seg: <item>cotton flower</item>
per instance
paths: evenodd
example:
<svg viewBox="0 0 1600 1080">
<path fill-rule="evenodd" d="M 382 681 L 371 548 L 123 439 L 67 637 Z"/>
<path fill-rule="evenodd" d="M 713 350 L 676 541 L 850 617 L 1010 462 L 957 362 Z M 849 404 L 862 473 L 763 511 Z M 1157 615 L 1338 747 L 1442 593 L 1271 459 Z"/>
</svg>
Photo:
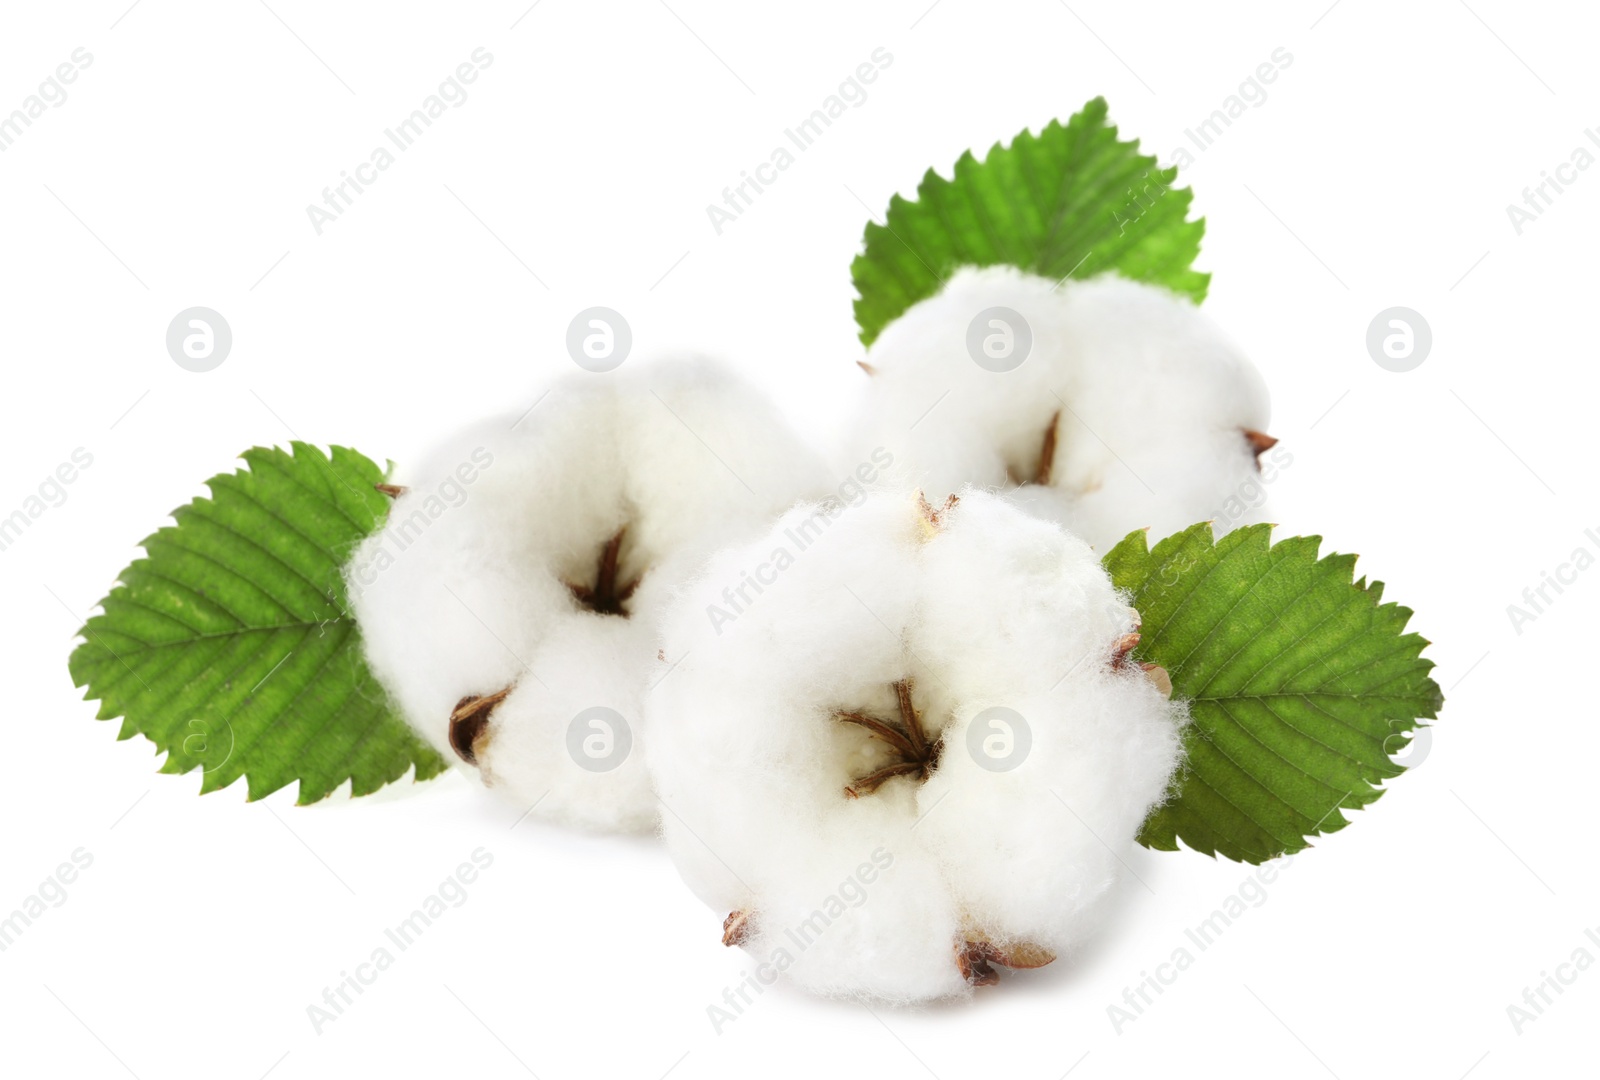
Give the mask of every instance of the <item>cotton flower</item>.
<svg viewBox="0 0 1600 1080">
<path fill-rule="evenodd" d="M 823 467 L 764 398 L 720 369 L 699 361 L 574 376 L 557 383 L 531 410 L 474 424 L 398 478 L 388 523 L 355 553 L 345 575 L 371 667 L 411 724 L 438 749 L 537 816 L 601 830 L 649 830 L 658 811 L 643 757 L 642 697 L 668 667 L 658 657 L 659 617 L 683 574 L 721 544 L 760 533 L 781 510 L 826 488 Z"/>
<path fill-rule="evenodd" d="M 991 494 L 973 491 L 933 506 L 917 495 L 890 492 L 796 507 L 762 539 L 719 553 L 664 619 L 664 654 L 674 666 L 647 701 L 664 836 L 683 879 L 724 922 L 724 940 L 751 953 L 760 984 L 786 977 L 816 992 L 904 1003 L 958 995 L 996 978 L 996 966 L 1039 967 L 1084 941 L 1107 911 L 1126 850 L 1176 767 L 1183 714 L 1161 672 L 1130 661 L 1139 623 L 1086 544 Z M 724 587 L 746 579 L 760 584 L 730 605 Z"/>
<path fill-rule="evenodd" d="M 1102 551 L 1136 528 L 1151 528 L 1152 540 L 1207 519 L 1225 529 L 1260 519 L 1259 457 L 1278 441 L 1265 434 L 1269 417 L 1268 395 L 1257 371 L 1232 343 L 1187 300 L 1164 289 L 1110 276 L 1060 284 L 1008 267 L 959 270 L 938 295 L 917 303 L 884 330 L 864 364 L 870 372 L 856 442 L 887 445 L 904 465 L 901 480 L 931 490 L 955 490 L 964 484 L 1013 491 L 1015 500 L 1039 515 L 1058 521 Z"/>
</svg>

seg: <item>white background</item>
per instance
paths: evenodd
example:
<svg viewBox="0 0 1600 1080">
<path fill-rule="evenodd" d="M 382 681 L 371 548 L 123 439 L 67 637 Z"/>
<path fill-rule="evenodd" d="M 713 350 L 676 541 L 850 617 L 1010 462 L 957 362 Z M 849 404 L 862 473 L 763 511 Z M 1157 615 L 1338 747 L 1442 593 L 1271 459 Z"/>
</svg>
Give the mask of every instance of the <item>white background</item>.
<svg viewBox="0 0 1600 1080">
<path fill-rule="evenodd" d="M 0 1060 L 8 1073 L 159 1077 L 406 1075 L 589 1077 L 1140 1075 L 1495 1077 L 1589 1074 L 1600 970 L 1589 970 L 1519 1035 L 1506 1010 L 1600 926 L 1591 790 L 1599 742 L 1593 698 L 1600 571 L 1588 572 L 1518 634 L 1505 610 L 1600 527 L 1593 482 L 1594 261 L 1600 169 L 1587 172 L 1518 236 L 1504 209 L 1580 146 L 1596 112 L 1595 19 L 1577 5 L 1444 0 L 1186 5 L 1035 0 L 759 5 L 686 0 L 345 4 L 120 0 L 5 8 L 0 18 L 0 113 L 14 108 L 80 45 L 94 63 L 1 157 L 0 318 L 7 379 L 0 517 L 81 446 L 95 463 L 0 559 L 8 739 L 0 913 L 19 903 L 80 846 L 94 863 L 0 958 Z M 1088 955 L 982 993 L 971 1006 L 873 1011 L 776 988 L 718 1035 L 705 1011 L 748 967 L 651 841 L 584 838 L 525 821 L 461 777 L 297 810 L 292 790 L 246 805 L 242 785 L 199 799 L 199 775 L 163 776 L 143 739 L 119 743 L 66 676 L 73 633 L 149 533 L 245 447 L 302 438 L 405 461 L 461 420 L 533 399 L 540 380 L 572 370 L 561 341 L 574 312 L 601 303 L 627 315 L 640 359 L 688 346 L 732 358 L 819 435 L 859 380 L 848 268 L 867 217 L 934 168 L 1107 95 L 1115 122 L 1164 157 L 1280 45 L 1293 65 L 1184 175 L 1209 226 L 1199 266 L 1215 274 L 1207 309 L 1257 360 L 1274 391 L 1274 432 L 1295 455 L 1272 489 L 1284 531 L 1320 533 L 1414 610 L 1448 699 L 1427 758 L 1347 830 L 1322 840 L 1136 1021 L 1117 1031 L 1106 1013 L 1251 871 L 1194 854 L 1137 851 L 1118 924 Z M 880 45 L 895 58 L 869 93 L 720 237 L 704 211 Z M 495 57 L 472 91 L 319 237 L 304 213 L 479 45 Z M 478 846 L 495 861 L 454 909 L 319 1036 L 305 1011 Z M 163 347 L 172 315 L 195 304 L 219 309 L 234 329 L 233 354 L 211 374 L 181 371 Z M 1395 304 L 1416 308 L 1433 326 L 1433 353 L 1410 374 L 1380 370 L 1363 345 L 1372 315 Z"/>
</svg>

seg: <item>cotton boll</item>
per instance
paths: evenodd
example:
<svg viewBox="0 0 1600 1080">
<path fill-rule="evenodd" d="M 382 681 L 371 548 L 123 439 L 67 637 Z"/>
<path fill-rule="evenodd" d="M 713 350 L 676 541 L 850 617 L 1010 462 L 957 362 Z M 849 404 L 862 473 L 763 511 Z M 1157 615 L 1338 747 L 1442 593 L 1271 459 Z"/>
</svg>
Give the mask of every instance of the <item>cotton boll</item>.
<svg viewBox="0 0 1600 1080">
<path fill-rule="evenodd" d="M 593 478 L 621 474 L 613 423 L 612 389 L 569 384 L 552 391 L 541 424 L 507 415 L 469 425 L 413 467 L 401 467 L 395 479 L 406 487 L 392 504 L 386 524 L 359 547 L 345 569 L 349 595 L 373 670 L 415 727 L 443 753 L 454 758 L 448 739 L 450 714 L 464 695 L 493 692 L 515 681 L 532 649 L 548 630 L 552 612 L 576 608 L 567 582 L 593 577 L 597 550 L 588 537 L 613 535 L 625 516 L 617 484 L 596 485 Z M 604 423 L 591 450 L 585 446 L 595 423 Z"/>
<path fill-rule="evenodd" d="M 1165 290 L 1104 276 L 1067 290 L 1064 317 L 1073 325 L 1083 376 L 1061 419 L 1051 483 L 1074 496 L 1068 528 L 1110 545 L 1134 528 L 1148 527 L 1157 538 L 1204 520 L 1230 520 L 1224 506 L 1258 481 L 1257 455 L 1276 441 L 1264 436 L 1271 412 L 1264 381 L 1242 354 L 1192 303 Z"/>
<path fill-rule="evenodd" d="M 996 488 L 1036 472 L 1045 423 L 1061 405 L 1055 395 L 1071 390 L 1069 368 L 1062 361 L 1071 345 L 1058 316 L 1062 300 L 1044 280 L 1006 268 L 959 270 L 940 293 L 911 307 L 885 329 L 872 348 L 866 363 L 869 374 L 852 442 L 863 447 L 885 445 L 899 462 L 898 482 L 932 492 L 953 492 L 967 485 Z M 1032 333 L 1026 361 L 1008 371 L 995 372 L 978 365 L 969 347 L 969 332 L 977 322 L 979 339 L 1002 336 L 1010 330 L 977 317 L 996 308 L 1018 312 Z"/>
<path fill-rule="evenodd" d="M 412 725 L 443 753 L 474 767 L 484 782 L 543 818 L 604 830 L 648 830 L 657 812 L 644 759 L 641 696 L 667 668 L 657 657 L 658 619 L 682 577 L 718 545 L 757 534 L 793 502 L 826 489 L 826 472 L 760 394 L 711 363 L 691 361 L 562 379 L 530 410 L 473 425 L 396 480 L 404 486 L 384 527 L 357 550 L 347 569 L 350 596 L 372 668 Z"/>
<path fill-rule="evenodd" d="M 641 618 L 566 619 L 560 633 L 542 640 L 528 655 L 529 664 L 510 693 L 495 709 L 474 757 L 483 782 L 521 806 L 560 822 L 605 831 L 648 831 L 655 826 L 657 807 L 644 757 L 634 742 L 639 736 L 641 698 L 655 660 L 655 627 Z"/>
<path fill-rule="evenodd" d="M 1232 343 L 1190 302 L 1164 289 L 1107 275 L 1087 281 L 1057 283 L 1007 267 L 959 270 L 939 294 L 916 304 L 886 328 L 867 358 L 871 373 L 854 444 L 889 446 L 900 461 L 899 481 L 935 490 L 956 490 L 964 484 L 1019 492 L 1019 504 L 1061 523 L 1103 551 L 1134 529 L 1150 527 L 1155 539 L 1204 519 L 1228 528 L 1260 518 L 1261 500 L 1243 505 L 1256 489 L 1258 454 L 1275 442 L 1265 435 L 1269 400 L 1260 376 Z M 1010 346 L 1021 363 L 990 359 L 990 370 L 973 359 L 985 340 Z M 1028 487 L 1051 488 L 1055 495 L 1030 494 Z"/>
<path fill-rule="evenodd" d="M 664 653 L 677 666 L 645 702 L 654 727 L 650 762 L 664 806 L 663 831 L 676 866 L 702 900 L 730 921 L 730 940 L 817 993 L 907 1002 L 959 995 L 988 974 L 988 961 L 1031 967 L 1079 944 L 1101 918 L 1120 867 L 1118 856 L 1164 791 L 1178 755 L 1182 714 L 1126 656 L 1137 622 L 1086 544 L 988 494 L 970 491 L 956 504 L 933 506 L 903 493 L 877 492 L 854 508 L 837 503 L 796 507 L 765 539 L 718 554 L 665 618 Z M 725 586 L 748 575 L 763 583 L 760 592 L 730 603 Z"/>
<path fill-rule="evenodd" d="M 1138 672 L 1109 666 L 1117 642 L 1136 630 L 1139 617 L 1107 585 L 1105 574 L 1088 546 L 1040 521 L 1015 521 L 1012 515 L 965 513 L 966 501 L 952 513 L 940 543 L 927 545 L 919 659 L 943 675 L 944 690 L 958 702 L 945 742 L 966 748 L 969 728 L 977 725 L 979 737 L 1016 741 L 1023 737 L 1015 719 L 986 718 L 984 702 L 999 702 L 1023 719 L 1031 742 L 1022 768 L 993 774 L 972 753 L 947 753 L 920 797 L 926 805 L 940 805 L 917 829 L 962 873 L 964 906 L 975 923 L 996 934 L 1066 952 L 1093 931 L 1107 907 L 1099 902 L 1119 875 L 1118 854 L 1096 837 L 1133 837 L 1165 785 L 1173 765 L 1175 713 L 1154 685 Z"/>
</svg>

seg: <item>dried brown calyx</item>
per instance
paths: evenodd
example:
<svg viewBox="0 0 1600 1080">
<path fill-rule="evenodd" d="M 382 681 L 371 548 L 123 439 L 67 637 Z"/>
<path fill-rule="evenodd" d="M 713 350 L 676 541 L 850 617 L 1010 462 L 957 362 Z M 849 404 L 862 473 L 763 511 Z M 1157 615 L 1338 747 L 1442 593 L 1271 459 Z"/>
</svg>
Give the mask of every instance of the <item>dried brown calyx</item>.
<svg viewBox="0 0 1600 1080">
<path fill-rule="evenodd" d="M 1012 969 L 1032 969 L 1045 966 L 1056 959 L 1056 953 L 1046 948 L 1023 941 L 999 946 L 980 931 L 969 931 L 955 946 L 956 962 L 964 979 L 972 986 L 985 986 L 998 984 L 999 977 L 993 966 L 997 964 Z"/>
<path fill-rule="evenodd" d="M 943 527 L 949 515 L 959 504 L 959 497 L 953 494 L 948 496 L 941 507 L 935 508 L 927 499 L 924 493 L 919 490 L 917 494 L 918 520 L 922 533 L 921 537 L 924 541 L 932 539 Z"/>
<path fill-rule="evenodd" d="M 1012 482 L 1020 486 L 1024 484 L 1049 485 L 1052 479 L 1054 462 L 1058 442 L 1061 411 L 1057 410 L 1049 420 L 1043 435 L 1038 459 L 1030 475 L 1022 475 L 1018 470 L 1008 467 L 1008 475 Z"/>
<path fill-rule="evenodd" d="M 509 686 L 499 691 L 485 695 L 469 695 L 462 698 L 456 705 L 450 717 L 448 737 L 451 746 L 462 760 L 476 766 L 478 745 L 496 707 L 508 696 L 513 688 Z"/>
<path fill-rule="evenodd" d="M 1260 458 L 1262 454 L 1273 447 L 1279 442 L 1277 438 L 1262 432 L 1246 428 L 1241 429 L 1254 455 L 1257 471 L 1260 472 Z"/>
<path fill-rule="evenodd" d="M 1114 671 L 1127 667 L 1132 661 L 1131 656 L 1141 639 L 1137 625 L 1134 631 L 1121 636 L 1113 644 L 1111 666 Z M 1163 696 L 1170 699 L 1173 689 L 1169 674 L 1161 665 L 1149 662 L 1139 662 L 1138 667 Z"/>
<path fill-rule="evenodd" d="M 580 604 L 599 614 L 626 617 L 630 615 L 625 605 L 640 584 L 640 577 L 623 585 L 618 583 L 618 564 L 627 526 L 623 527 L 601 547 L 594 586 L 567 583 L 567 587 Z"/>
<path fill-rule="evenodd" d="M 748 939 L 752 931 L 753 913 L 747 910 L 737 910 L 730 913 L 724 921 L 722 942 L 724 946 L 731 947 L 743 945 Z"/>
<path fill-rule="evenodd" d="M 1173 687 L 1169 673 L 1161 666 L 1154 663 L 1146 662 L 1140 664 L 1141 669 L 1150 681 L 1164 697 L 1170 699 L 1173 692 Z"/>
<path fill-rule="evenodd" d="M 1135 631 L 1122 635 L 1113 644 L 1113 652 L 1111 665 L 1113 669 L 1119 669 L 1127 665 L 1130 656 L 1135 647 L 1139 644 L 1141 637 L 1136 627 Z"/>
<path fill-rule="evenodd" d="M 855 780 L 843 790 L 848 798 L 856 798 L 874 791 L 888 780 L 898 776 L 912 776 L 924 782 L 937 766 L 942 749 L 942 739 L 929 739 L 913 700 L 914 681 L 908 678 L 893 682 L 900 718 L 899 726 L 859 711 L 840 711 L 833 714 L 836 720 L 861 727 L 894 751 L 897 760 Z"/>
</svg>

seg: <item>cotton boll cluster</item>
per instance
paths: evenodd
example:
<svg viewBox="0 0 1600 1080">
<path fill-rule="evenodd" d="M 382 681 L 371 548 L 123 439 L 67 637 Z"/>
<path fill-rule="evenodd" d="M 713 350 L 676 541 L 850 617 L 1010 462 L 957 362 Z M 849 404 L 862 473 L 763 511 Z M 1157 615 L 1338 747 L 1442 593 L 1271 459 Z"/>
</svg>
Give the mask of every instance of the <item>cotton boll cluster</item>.
<svg viewBox="0 0 1600 1080">
<path fill-rule="evenodd" d="M 995 978 L 994 965 L 1035 968 L 1079 944 L 1106 910 L 1124 850 L 1165 788 L 1178 759 L 1182 706 L 1169 701 L 1163 673 L 1130 661 L 1139 624 L 1086 544 L 994 495 L 975 491 L 935 508 L 919 496 L 879 491 L 854 506 L 833 502 L 795 507 L 762 539 L 718 553 L 665 617 L 664 654 L 677 667 L 650 696 L 651 763 L 663 804 L 662 826 L 672 856 L 687 884 L 726 920 L 725 942 L 742 945 L 762 964 L 817 992 L 908 1002 L 958 995 Z M 761 562 L 777 567 L 758 596 L 731 622 L 716 617 L 724 587 Z"/>
<path fill-rule="evenodd" d="M 390 518 L 351 558 L 346 577 L 371 668 L 415 728 L 485 783 L 543 818 L 608 832 L 661 829 L 683 879 L 724 920 L 723 943 L 748 949 L 761 969 L 823 994 L 907 1003 L 965 995 L 1006 969 L 1039 968 L 1084 943 L 1108 912 L 1127 850 L 1178 768 L 1185 712 L 1162 668 L 1133 661 L 1140 622 L 1094 554 L 1143 525 L 1163 534 L 1211 517 L 1256 484 L 1257 456 L 1269 448 L 1266 393 L 1254 369 L 1185 299 L 1114 277 L 1061 285 L 1011 269 L 965 270 L 886 329 L 869 357 L 867 398 L 841 486 L 789 430 L 770 403 L 722 370 L 694 361 L 569 378 L 524 413 L 475 424 L 395 482 Z M 960 493 L 931 504 L 919 491 Z"/>
<path fill-rule="evenodd" d="M 857 443 L 889 446 L 903 465 L 902 481 L 931 490 L 958 490 L 965 484 L 1010 491 L 1031 512 L 1058 521 L 1102 551 L 1136 528 L 1150 528 L 1154 539 L 1201 521 L 1222 518 L 1228 528 L 1259 519 L 1225 509 L 1256 490 L 1257 457 L 1277 441 L 1266 435 L 1269 396 L 1257 371 L 1216 327 L 1188 301 L 1164 289 L 1110 276 L 1059 284 L 1006 266 L 956 272 L 940 293 L 913 306 L 886 328 L 871 350 Z"/>
<path fill-rule="evenodd" d="M 659 618 L 679 582 L 716 547 L 757 534 L 792 503 L 827 490 L 825 470 L 766 399 L 719 368 L 702 362 L 683 362 L 565 379 L 530 410 L 475 424 L 396 479 L 397 495 L 385 526 L 353 555 L 345 575 L 371 667 L 413 726 L 436 747 L 540 817 L 600 830 L 649 830 L 658 812 L 642 750 L 649 737 L 640 708 L 645 691 L 668 667 L 656 657 Z"/>
</svg>

